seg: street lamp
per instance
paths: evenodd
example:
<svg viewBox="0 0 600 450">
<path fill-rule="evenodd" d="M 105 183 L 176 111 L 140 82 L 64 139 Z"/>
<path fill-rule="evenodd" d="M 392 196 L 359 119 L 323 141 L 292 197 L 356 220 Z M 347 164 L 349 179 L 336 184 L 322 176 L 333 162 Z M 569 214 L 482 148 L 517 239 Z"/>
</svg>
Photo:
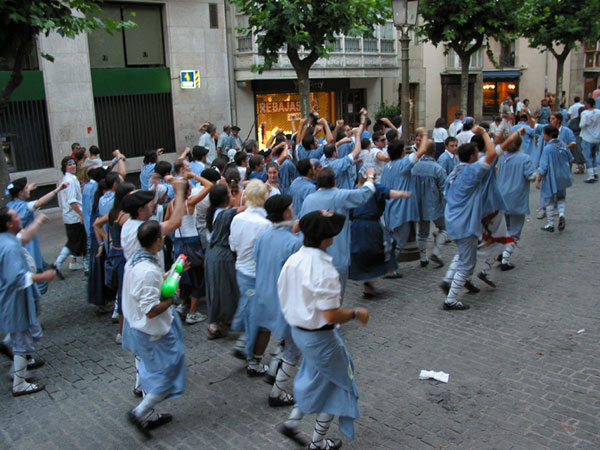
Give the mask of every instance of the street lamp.
<svg viewBox="0 0 600 450">
<path fill-rule="evenodd" d="M 416 25 L 418 13 L 418 0 L 392 0 L 393 22 L 400 35 L 401 48 L 402 82 L 402 90 L 401 94 L 402 100 L 402 139 L 406 148 L 409 144 L 410 110 L 409 70 L 409 48 L 410 38 L 408 33 L 410 29 Z"/>
</svg>

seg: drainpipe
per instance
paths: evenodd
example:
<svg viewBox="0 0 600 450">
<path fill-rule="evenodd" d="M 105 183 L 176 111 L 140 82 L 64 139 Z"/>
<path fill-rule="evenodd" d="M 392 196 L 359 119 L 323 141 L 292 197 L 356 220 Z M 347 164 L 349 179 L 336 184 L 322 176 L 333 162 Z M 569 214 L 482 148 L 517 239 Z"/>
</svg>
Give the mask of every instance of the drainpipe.
<svg viewBox="0 0 600 450">
<path fill-rule="evenodd" d="M 237 125 L 237 108 L 236 93 L 234 64 L 234 51 L 233 47 L 234 37 L 232 32 L 231 13 L 231 7 L 228 1 L 224 0 L 224 11 L 226 34 L 227 64 L 229 93 L 230 101 L 230 123 L 233 125 Z"/>
</svg>

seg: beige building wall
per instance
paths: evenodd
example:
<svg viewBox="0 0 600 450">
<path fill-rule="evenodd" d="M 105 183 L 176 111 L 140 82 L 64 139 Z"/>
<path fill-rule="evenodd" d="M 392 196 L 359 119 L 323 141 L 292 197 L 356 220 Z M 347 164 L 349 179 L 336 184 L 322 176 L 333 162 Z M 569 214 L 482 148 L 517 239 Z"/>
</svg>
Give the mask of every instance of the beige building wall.
<svg viewBox="0 0 600 450">
<path fill-rule="evenodd" d="M 48 114 L 49 130 L 53 153 L 54 168 L 25 172 L 23 173 L 40 185 L 56 183 L 62 176 L 60 169 L 60 162 L 63 157 L 71 154 L 71 143 L 77 142 L 86 147 L 97 143 L 97 136 L 94 105 L 92 91 L 87 38 L 84 34 L 72 39 L 63 38 L 56 33 L 51 33 L 47 36 L 40 35 L 38 39 L 38 54 L 47 53 L 54 56 L 54 63 L 40 57 L 40 68 L 43 72 L 44 85 Z"/>
</svg>

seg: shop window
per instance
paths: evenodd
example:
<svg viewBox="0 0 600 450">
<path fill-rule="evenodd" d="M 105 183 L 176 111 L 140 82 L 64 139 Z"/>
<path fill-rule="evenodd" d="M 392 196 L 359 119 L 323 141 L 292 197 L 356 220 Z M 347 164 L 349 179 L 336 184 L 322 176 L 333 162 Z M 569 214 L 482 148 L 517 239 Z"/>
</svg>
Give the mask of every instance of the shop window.
<svg viewBox="0 0 600 450">
<path fill-rule="evenodd" d="M 163 38 L 161 5 L 107 3 L 102 5 L 103 14 L 99 17 L 115 21 L 126 20 L 133 20 L 138 26 L 110 34 L 102 30 L 96 30 L 88 34 L 88 40 L 91 68 L 157 67 L 165 65 Z"/>
<path fill-rule="evenodd" d="M 265 136 L 259 136 L 259 148 L 263 150 L 267 141 L 278 128 L 283 129 L 286 134 L 292 134 L 291 123 L 291 115 L 295 113 L 296 119 L 296 127 L 301 116 L 300 102 L 299 95 L 296 91 L 291 93 L 256 94 L 255 98 L 256 102 L 256 107 L 257 123 L 266 122 L 265 132 Z M 335 92 L 311 92 L 311 110 L 317 111 L 321 117 L 325 118 L 330 123 L 335 117 Z"/>
<path fill-rule="evenodd" d="M 509 96 L 514 98 L 517 94 L 517 80 L 503 81 L 487 80 L 483 82 L 483 114 L 486 116 L 495 116 L 499 114 L 501 103 Z"/>
</svg>

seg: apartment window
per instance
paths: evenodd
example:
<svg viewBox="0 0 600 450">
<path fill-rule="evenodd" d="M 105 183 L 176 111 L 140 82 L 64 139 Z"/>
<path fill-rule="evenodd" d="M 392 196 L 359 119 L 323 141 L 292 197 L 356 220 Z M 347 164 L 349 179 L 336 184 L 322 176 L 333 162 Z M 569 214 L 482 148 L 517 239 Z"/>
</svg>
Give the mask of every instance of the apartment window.
<svg viewBox="0 0 600 450">
<path fill-rule="evenodd" d="M 394 27 L 393 23 L 386 23 L 380 27 L 380 44 L 382 53 L 394 53 L 395 51 L 394 45 L 395 45 Z"/>
<path fill-rule="evenodd" d="M 123 20 L 133 20 L 138 26 L 109 34 L 102 30 L 97 30 L 88 34 L 88 40 L 91 68 L 159 67 L 165 66 L 163 38 L 162 13 L 161 5 L 138 4 L 128 3 L 104 3 L 103 8 L 102 18 L 118 21 Z M 135 16 L 130 15 L 134 12 Z"/>
<path fill-rule="evenodd" d="M 515 67 L 515 41 L 511 41 L 507 43 L 501 42 L 500 45 L 500 59 L 499 64 L 504 67 Z"/>
<path fill-rule="evenodd" d="M 452 50 L 450 50 L 446 58 L 446 62 L 447 68 L 452 69 L 461 69 L 461 64 L 459 56 Z M 471 55 L 470 62 L 470 69 L 479 68 L 483 68 L 483 51 L 480 47 L 475 53 Z"/>
<path fill-rule="evenodd" d="M 211 3 L 210 5 L 209 3 L 209 24 L 210 28 L 214 29 L 218 28 L 218 5 L 216 4 Z"/>
<path fill-rule="evenodd" d="M 596 68 L 600 67 L 600 51 L 598 51 L 598 42 L 585 42 L 584 46 L 585 58 L 585 68 Z"/>
</svg>

